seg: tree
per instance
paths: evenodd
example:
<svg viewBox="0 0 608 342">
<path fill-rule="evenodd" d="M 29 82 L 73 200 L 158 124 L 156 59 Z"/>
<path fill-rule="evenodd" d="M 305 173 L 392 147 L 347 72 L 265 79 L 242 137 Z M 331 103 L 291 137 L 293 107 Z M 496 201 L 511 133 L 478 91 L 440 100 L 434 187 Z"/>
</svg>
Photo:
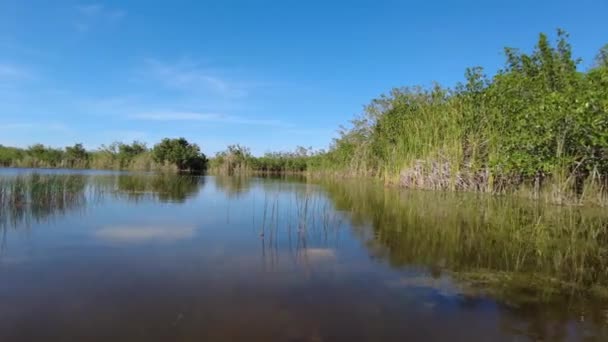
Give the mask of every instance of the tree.
<svg viewBox="0 0 608 342">
<path fill-rule="evenodd" d="M 89 158 L 88 152 L 86 151 L 81 143 L 78 143 L 73 146 L 69 146 L 65 148 L 65 159 L 69 167 L 84 167 Z"/>
<path fill-rule="evenodd" d="M 137 156 L 144 153 L 148 151 L 146 144 L 138 141 L 133 141 L 133 143 L 131 144 L 118 143 L 116 147 L 117 151 L 117 155 L 119 162 L 121 168 L 128 168 L 129 166 Z"/>
<path fill-rule="evenodd" d="M 608 44 L 605 44 L 600 50 L 595 59 L 595 64 L 596 62 L 597 67 L 608 67 Z"/>
<path fill-rule="evenodd" d="M 165 164 L 168 163 L 175 165 L 180 170 L 200 171 L 206 169 L 207 160 L 205 155 L 200 150 L 199 146 L 189 142 L 184 138 L 171 139 L 169 138 L 164 138 L 161 142 L 155 145 L 153 149 L 153 157 L 156 162 Z"/>
<path fill-rule="evenodd" d="M 39 144 L 33 144 L 26 150 L 26 154 L 33 160 L 36 167 L 55 167 L 61 163 L 63 151 L 62 150 L 44 146 L 45 145 Z"/>
</svg>

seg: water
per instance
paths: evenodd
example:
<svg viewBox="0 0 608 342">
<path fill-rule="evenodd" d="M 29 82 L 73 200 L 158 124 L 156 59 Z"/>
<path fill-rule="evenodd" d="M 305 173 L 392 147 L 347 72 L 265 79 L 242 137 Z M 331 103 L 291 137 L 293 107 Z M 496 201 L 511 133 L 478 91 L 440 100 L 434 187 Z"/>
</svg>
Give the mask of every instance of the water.
<svg viewBox="0 0 608 342">
<path fill-rule="evenodd" d="M 0 169 L 0 341 L 271 341 L 364 341 L 445 340 L 516 341 L 605 340 L 608 336 L 607 245 L 608 216 L 599 208 L 557 208 L 510 199 L 462 194 L 396 191 L 363 182 L 321 182 L 295 178 L 200 177 L 84 171 Z"/>
</svg>

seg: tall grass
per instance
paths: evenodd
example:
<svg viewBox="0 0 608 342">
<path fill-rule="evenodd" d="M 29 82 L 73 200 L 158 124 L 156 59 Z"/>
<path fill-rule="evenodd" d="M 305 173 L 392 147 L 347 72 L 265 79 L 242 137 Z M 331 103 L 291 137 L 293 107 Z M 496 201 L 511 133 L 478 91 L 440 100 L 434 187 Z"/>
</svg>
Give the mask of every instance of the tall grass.
<svg viewBox="0 0 608 342">
<path fill-rule="evenodd" d="M 430 89 L 419 87 L 395 89 L 370 103 L 349 128 L 343 129 L 328 152 L 309 159 L 308 172 L 346 176 L 377 177 L 386 183 L 404 187 L 439 190 L 461 190 L 499 193 L 510 192 L 527 193 L 528 197 L 549 199 L 562 203 L 592 202 L 606 204 L 608 177 L 608 66 L 604 60 L 585 72 L 577 71 L 578 60 L 574 58 L 565 32 L 559 30 L 554 47 L 542 33 L 535 49 L 530 55 L 506 48 L 507 61 L 504 69 L 492 78 L 487 78 L 480 67 L 466 70 L 466 82 L 450 89 L 436 85 Z"/>
<path fill-rule="evenodd" d="M 183 203 L 189 198 L 197 194 L 204 182 L 204 178 L 190 175 L 179 175 L 162 173 L 150 174 L 125 174 L 89 176 L 74 174 L 47 174 L 33 173 L 23 175 L 0 177 L 0 228 L 29 226 L 33 222 L 45 222 L 57 216 L 83 208 L 91 201 L 99 201 L 109 197 L 125 199 L 132 201 L 153 200 L 164 202 L 174 202 Z"/>
<path fill-rule="evenodd" d="M 334 257 L 340 240 L 340 234 L 344 225 L 344 216 L 335 210 L 331 203 L 316 185 L 303 183 L 283 183 L 287 189 L 282 188 L 280 183 L 271 182 L 277 187 L 270 187 L 268 182 L 264 181 L 265 186 L 263 205 L 259 213 L 261 217 L 256 221 L 255 216 L 253 221 L 262 241 L 262 248 L 264 259 L 269 252 L 270 262 L 277 265 L 281 249 L 294 264 L 303 266 L 310 271 L 313 262 Z"/>
<path fill-rule="evenodd" d="M 12 177 L 0 177 L 0 226 L 4 228 L 8 226 L 18 226 L 24 224 L 28 224 L 33 220 L 37 222 L 49 219 L 66 211 L 84 207 L 86 200 L 85 190 L 86 186 L 86 177 L 81 175 L 50 175 L 32 174 Z"/>
</svg>

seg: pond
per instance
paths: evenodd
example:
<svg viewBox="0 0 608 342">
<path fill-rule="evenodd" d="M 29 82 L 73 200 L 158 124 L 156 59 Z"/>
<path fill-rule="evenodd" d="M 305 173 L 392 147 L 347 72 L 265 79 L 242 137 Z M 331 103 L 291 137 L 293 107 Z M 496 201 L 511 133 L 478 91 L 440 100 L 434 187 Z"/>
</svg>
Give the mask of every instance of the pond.
<svg viewBox="0 0 608 342">
<path fill-rule="evenodd" d="M 554 341 L 605 340 L 608 336 L 608 214 L 601 208 L 549 206 L 505 196 L 394 190 L 367 181 L 329 181 L 290 177 L 236 177 L 55 170 L 0 169 L 0 341 L 377 341 L 434 340 L 485 341 Z"/>
</svg>

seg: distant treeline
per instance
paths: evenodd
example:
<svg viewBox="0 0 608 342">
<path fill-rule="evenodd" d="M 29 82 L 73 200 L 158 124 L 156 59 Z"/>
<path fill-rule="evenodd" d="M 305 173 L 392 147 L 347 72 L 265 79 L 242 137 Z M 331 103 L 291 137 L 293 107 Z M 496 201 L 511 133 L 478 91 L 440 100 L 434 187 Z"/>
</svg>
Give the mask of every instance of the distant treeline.
<svg viewBox="0 0 608 342">
<path fill-rule="evenodd" d="M 375 177 L 399 186 L 430 189 L 502 192 L 526 188 L 538 195 L 541 189 L 558 201 L 569 196 L 606 199 L 608 180 L 608 45 L 601 49 L 593 65 L 585 70 L 580 70 L 581 61 L 573 56 L 567 33 L 558 29 L 555 44 L 544 34 L 540 34 L 538 42 L 532 53 L 527 54 L 513 48 L 505 48 L 506 64 L 494 77 L 487 77 L 480 67 L 468 68 L 465 73 L 466 81 L 453 88 L 445 88 L 437 84 L 431 88 L 419 87 L 398 88 L 372 101 L 348 128 L 341 128 L 340 135 L 331 145 L 329 151 L 313 153 L 304 149 L 291 153 L 272 153 L 260 158 L 251 157 L 246 148 L 236 145 L 217 155 L 210 164 L 213 169 L 228 172 L 248 170 L 269 171 L 304 171 L 337 175 Z"/>
<path fill-rule="evenodd" d="M 269 152 L 260 157 L 256 157 L 252 155 L 249 148 L 238 144 L 236 145 L 231 145 L 224 151 L 217 153 L 215 157 L 210 160 L 209 167 L 211 172 L 223 174 L 228 174 L 254 172 L 260 172 L 277 173 L 288 172 L 301 173 L 307 171 L 312 158 L 316 156 L 320 156 L 323 152 L 315 152 L 310 148 L 299 147 L 293 152 Z"/>
<path fill-rule="evenodd" d="M 93 151 L 87 151 L 82 144 L 76 144 L 62 149 L 45 146 L 41 144 L 36 144 L 24 149 L 12 147 L 7 147 L 0 145 L 0 165 L 6 167 L 83 168 L 150 171 L 151 170 L 174 170 L 205 171 L 207 164 L 207 159 L 198 146 L 189 142 L 185 138 L 172 139 L 166 138 L 152 148 L 148 148 L 145 143 L 135 142 L 128 144 L 116 142 L 107 146 L 103 145 L 98 149 Z"/>
</svg>

